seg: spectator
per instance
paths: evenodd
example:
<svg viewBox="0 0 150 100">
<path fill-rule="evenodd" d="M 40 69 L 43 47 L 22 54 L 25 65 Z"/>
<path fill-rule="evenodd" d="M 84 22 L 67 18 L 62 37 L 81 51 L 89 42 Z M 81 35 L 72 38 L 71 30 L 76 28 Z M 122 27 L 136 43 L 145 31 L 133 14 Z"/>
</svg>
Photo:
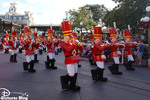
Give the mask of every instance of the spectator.
<svg viewBox="0 0 150 100">
<path fill-rule="evenodd" d="M 139 61 L 139 65 L 141 65 L 142 61 L 142 57 L 145 47 L 144 43 L 143 42 L 142 40 L 138 48 L 138 53 L 137 57 Z"/>
</svg>

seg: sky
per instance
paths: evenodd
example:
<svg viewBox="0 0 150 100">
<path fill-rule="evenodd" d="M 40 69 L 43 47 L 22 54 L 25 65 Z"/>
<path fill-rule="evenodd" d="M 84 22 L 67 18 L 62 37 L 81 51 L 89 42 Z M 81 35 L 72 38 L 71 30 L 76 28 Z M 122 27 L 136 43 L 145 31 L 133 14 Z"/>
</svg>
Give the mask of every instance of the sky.
<svg viewBox="0 0 150 100">
<path fill-rule="evenodd" d="M 116 4 L 111 0 L 0 0 L 0 14 L 2 14 L 2 15 L 9 11 L 10 3 L 14 2 L 17 3 L 17 12 L 21 14 L 24 14 L 24 11 L 31 11 L 29 12 L 33 13 L 34 23 L 37 24 L 59 24 L 63 21 L 61 20 L 66 17 L 66 16 L 65 12 L 70 10 L 68 9 L 75 9 L 77 10 L 78 8 L 83 6 L 87 4 L 100 4 L 98 5 L 104 4 L 104 6 L 110 10 L 114 8 L 117 4 Z"/>
</svg>

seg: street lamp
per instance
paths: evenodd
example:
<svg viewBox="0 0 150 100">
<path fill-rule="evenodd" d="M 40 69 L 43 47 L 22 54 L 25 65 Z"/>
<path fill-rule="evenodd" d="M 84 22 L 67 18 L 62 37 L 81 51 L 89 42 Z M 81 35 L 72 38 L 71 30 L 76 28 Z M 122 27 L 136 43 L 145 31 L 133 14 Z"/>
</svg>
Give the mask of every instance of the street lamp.
<svg viewBox="0 0 150 100">
<path fill-rule="evenodd" d="M 82 41 L 82 28 L 83 22 L 80 22 L 81 28 L 81 43 Z"/>
<path fill-rule="evenodd" d="M 149 55 L 148 64 L 149 69 L 150 67 L 150 29 L 149 25 L 150 19 L 150 6 L 148 6 L 146 7 L 146 11 L 148 14 L 147 15 L 149 16 L 145 17 L 143 21 L 147 22 L 148 24 L 147 23 L 148 27 L 147 25 L 148 29 L 148 57 Z"/>
</svg>

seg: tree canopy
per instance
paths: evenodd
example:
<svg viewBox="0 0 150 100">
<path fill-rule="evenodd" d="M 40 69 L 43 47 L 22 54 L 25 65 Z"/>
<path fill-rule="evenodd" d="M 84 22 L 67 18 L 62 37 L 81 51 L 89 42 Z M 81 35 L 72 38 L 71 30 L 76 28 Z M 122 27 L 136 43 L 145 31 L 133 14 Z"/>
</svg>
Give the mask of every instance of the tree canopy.
<svg viewBox="0 0 150 100">
<path fill-rule="evenodd" d="M 117 27 L 121 29 L 123 29 L 127 28 L 127 25 L 129 25 L 134 28 L 138 27 L 137 26 L 137 21 L 140 20 L 143 15 L 145 15 L 146 11 L 145 13 L 145 8 L 150 4 L 149 0 L 111 0 L 117 3 L 119 3 L 117 7 L 116 7 L 112 10 L 111 11 L 107 11 L 107 13 L 104 19 L 104 21 L 107 27 L 108 26 L 113 27 L 113 22 L 116 22 L 117 23 Z"/>
</svg>

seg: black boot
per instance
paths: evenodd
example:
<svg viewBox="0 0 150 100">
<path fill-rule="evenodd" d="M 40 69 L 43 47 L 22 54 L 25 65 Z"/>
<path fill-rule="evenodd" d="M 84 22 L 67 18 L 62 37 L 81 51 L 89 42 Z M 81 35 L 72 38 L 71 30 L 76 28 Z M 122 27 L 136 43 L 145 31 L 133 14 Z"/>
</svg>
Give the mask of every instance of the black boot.
<svg viewBox="0 0 150 100">
<path fill-rule="evenodd" d="M 126 68 L 126 70 L 130 70 L 129 65 L 129 61 L 126 62 L 128 63 L 124 63 L 124 64 Z"/>
<path fill-rule="evenodd" d="M 28 71 L 32 73 L 36 72 L 36 70 L 34 68 L 34 62 L 33 59 L 30 63 L 30 69 Z"/>
<path fill-rule="evenodd" d="M 14 54 L 14 58 L 13 62 L 17 62 L 17 59 L 16 61 L 17 57 L 17 54 Z"/>
<path fill-rule="evenodd" d="M 37 59 L 37 54 L 35 54 L 34 57 L 34 61 L 35 63 L 40 61 L 38 60 Z"/>
<path fill-rule="evenodd" d="M 113 66 L 108 66 L 108 68 L 112 74 L 116 74 L 117 72 L 116 71 L 115 64 L 111 65 Z"/>
<path fill-rule="evenodd" d="M 119 64 L 115 64 L 116 71 L 116 75 L 122 75 L 122 72 L 119 72 Z"/>
<path fill-rule="evenodd" d="M 14 55 L 11 55 L 10 58 L 10 62 L 13 62 Z"/>
<path fill-rule="evenodd" d="M 45 61 L 45 65 L 47 69 L 50 69 L 51 67 L 50 62 L 51 64 L 52 60 L 47 60 L 49 61 Z"/>
<path fill-rule="evenodd" d="M 106 79 L 108 78 L 104 77 L 103 76 L 104 69 L 99 68 L 95 69 L 97 70 L 98 77 L 98 81 L 106 82 L 108 80 Z"/>
<path fill-rule="evenodd" d="M 96 69 L 92 69 L 91 72 L 92 78 L 93 80 L 97 80 L 98 78 L 97 72 Z"/>
<path fill-rule="evenodd" d="M 29 63 L 27 62 L 23 62 L 23 67 L 24 71 L 28 70 L 28 67 Z"/>
<path fill-rule="evenodd" d="M 68 74 L 67 75 L 61 76 L 60 77 L 60 78 L 62 89 L 69 89 L 69 82 L 71 78 Z"/>
<path fill-rule="evenodd" d="M 39 52 L 39 54 L 42 54 L 42 49 L 40 49 Z"/>
<path fill-rule="evenodd" d="M 19 48 L 19 53 L 22 53 L 22 48 Z"/>
<path fill-rule="evenodd" d="M 78 86 L 76 85 L 77 77 L 77 73 L 72 77 L 71 78 L 70 83 L 70 87 L 69 88 L 74 91 L 76 91 L 80 90 L 80 86 Z"/>
<path fill-rule="evenodd" d="M 78 61 L 78 67 L 82 67 L 81 66 Z"/>
<path fill-rule="evenodd" d="M 4 53 L 7 53 L 7 49 L 6 50 L 5 48 Z"/>
<path fill-rule="evenodd" d="M 129 64 L 129 70 L 134 71 L 136 69 L 132 67 L 133 60 L 132 62 L 130 59 Z"/>
<path fill-rule="evenodd" d="M 51 64 L 50 68 L 53 69 L 57 69 L 57 66 L 54 66 L 55 62 L 55 59 L 53 59 L 51 60 Z"/>
<path fill-rule="evenodd" d="M 6 52 L 7 55 L 9 53 L 9 49 L 7 47 Z"/>
</svg>

